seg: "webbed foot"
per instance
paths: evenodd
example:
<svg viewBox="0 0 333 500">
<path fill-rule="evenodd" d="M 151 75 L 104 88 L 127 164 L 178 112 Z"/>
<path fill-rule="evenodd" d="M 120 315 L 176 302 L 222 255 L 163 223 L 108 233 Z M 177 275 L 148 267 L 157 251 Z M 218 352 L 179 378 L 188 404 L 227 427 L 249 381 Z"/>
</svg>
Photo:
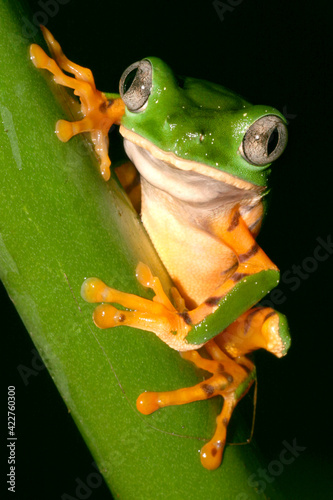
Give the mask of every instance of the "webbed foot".
<svg viewBox="0 0 333 500">
<path fill-rule="evenodd" d="M 255 378 L 255 368 L 252 362 L 244 357 L 234 361 L 222 351 L 212 339 L 204 346 L 213 359 L 205 359 L 196 351 L 182 352 L 182 357 L 192 362 L 198 367 L 214 374 L 210 378 L 192 387 L 165 392 L 144 392 L 137 398 L 137 408 L 141 413 L 148 415 L 160 408 L 172 405 L 179 405 L 201 400 L 209 399 L 219 395 L 223 397 L 224 401 L 222 410 L 216 420 L 216 429 L 213 437 L 201 448 L 201 462 L 204 467 L 211 470 L 216 469 L 221 463 L 226 440 L 227 427 L 235 407 L 240 399 L 244 396 L 251 386 Z"/>
</svg>

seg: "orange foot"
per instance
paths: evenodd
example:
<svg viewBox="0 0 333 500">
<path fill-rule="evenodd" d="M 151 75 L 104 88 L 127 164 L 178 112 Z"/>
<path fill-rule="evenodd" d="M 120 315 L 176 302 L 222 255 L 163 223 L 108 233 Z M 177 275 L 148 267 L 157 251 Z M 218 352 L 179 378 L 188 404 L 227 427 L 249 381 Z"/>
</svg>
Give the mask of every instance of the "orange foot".
<svg viewBox="0 0 333 500">
<path fill-rule="evenodd" d="M 153 276 L 148 266 L 140 263 L 137 268 L 137 278 L 142 285 L 152 289 L 155 295 L 152 301 L 138 296 L 122 292 L 109 287 L 97 278 L 89 278 L 82 284 L 81 295 L 86 301 L 101 304 L 95 308 L 93 317 L 96 325 L 101 328 L 109 328 L 125 325 L 153 332 L 172 348 L 182 352 L 182 356 L 200 368 L 213 374 L 209 379 L 194 386 L 169 392 L 146 392 L 140 395 L 137 401 L 137 409 L 142 413 L 148 415 L 160 408 L 171 405 L 178 405 L 211 398 L 218 395 L 222 396 L 224 400 L 222 411 L 216 421 L 217 425 L 214 437 L 201 449 L 201 462 L 206 469 L 215 469 L 220 465 L 226 441 L 227 425 L 238 402 L 247 392 L 255 379 L 255 366 L 245 355 L 261 347 L 280 357 L 285 355 L 289 346 L 288 330 L 284 316 L 270 308 L 254 307 L 243 314 L 212 340 L 206 343 L 205 347 L 212 359 L 206 359 L 200 356 L 196 349 L 202 346 L 189 344 L 186 339 L 191 327 L 184 319 L 191 312 L 186 312 L 184 301 L 175 288 L 171 290 L 175 306 L 170 301 L 163 289 L 159 279 Z M 125 309 L 119 310 L 111 304 L 121 304 Z"/>
<path fill-rule="evenodd" d="M 201 450 L 201 462 L 204 467 L 210 470 L 216 469 L 221 463 L 226 440 L 227 427 L 234 409 L 239 401 L 247 392 L 255 379 L 255 366 L 249 359 L 243 357 L 233 360 L 218 347 L 213 339 L 204 346 L 213 359 L 209 360 L 201 357 L 197 351 L 190 351 L 182 353 L 182 357 L 192 362 L 198 367 L 214 374 L 209 379 L 192 387 L 166 392 L 144 392 L 137 398 L 137 410 L 146 415 L 166 406 L 185 404 L 190 402 L 208 399 L 218 395 L 224 398 L 223 408 L 216 420 L 216 430 L 212 438 Z"/>
</svg>

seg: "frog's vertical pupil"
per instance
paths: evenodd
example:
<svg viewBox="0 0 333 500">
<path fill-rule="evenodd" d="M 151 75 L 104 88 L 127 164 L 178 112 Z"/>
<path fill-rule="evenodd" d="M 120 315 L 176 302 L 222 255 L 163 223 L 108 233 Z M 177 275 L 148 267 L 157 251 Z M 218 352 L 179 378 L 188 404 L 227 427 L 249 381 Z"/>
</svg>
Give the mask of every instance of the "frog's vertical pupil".
<svg viewBox="0 0 333 500">
<path fill-rule="evenodd" d="M 266 165 L 277 159 L 283 151 L 287 142 L 287 129 L 280 117 L 273 115 L 265 115 L 257 120 L 250 126 L 246 132 L 241 145 L 241 153 L 244 159 L 254 165 L 261 166 Z"/>
<path fill-rule="evenodd" d="M 132 84 L 135 78 L 137 73 L 138 67 L 135 67 L 126 77 L 123 86 L 123 92 L 124 94 L 128 91 Z"/>
<path fill-rule="evenodd" d="M 273 153 L 277 146 L 279 141 L 279 132 L 277 127 L 275 127 L 270 136 L 267 145 L 267 155 L 269 156 Z"/>
</svg>

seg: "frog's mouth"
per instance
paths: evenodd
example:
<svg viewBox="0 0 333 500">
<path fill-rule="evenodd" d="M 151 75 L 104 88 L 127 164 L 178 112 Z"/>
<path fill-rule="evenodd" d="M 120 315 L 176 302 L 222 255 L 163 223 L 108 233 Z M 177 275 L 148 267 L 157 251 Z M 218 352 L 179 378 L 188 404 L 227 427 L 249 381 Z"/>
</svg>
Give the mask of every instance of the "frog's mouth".
<svg viewBox="0 0 333 500">
<path fill-rule="evenodd" d="M 181 159 L 171 152 L 165 152 L 141 136 L 121 126 L 120 131 L 124 138 L 124 147 L 128 156 L 135 165 L 141 175 L 148 183 L 180 200 L 188 203 L 208 205 L 218 203 L 223 199 L 223 203 L 240 203 L 251 200 L 254 202 L 259 201 L 266 188 L 255 185 L 212 167 L 194 161 Z"/>
</svg>

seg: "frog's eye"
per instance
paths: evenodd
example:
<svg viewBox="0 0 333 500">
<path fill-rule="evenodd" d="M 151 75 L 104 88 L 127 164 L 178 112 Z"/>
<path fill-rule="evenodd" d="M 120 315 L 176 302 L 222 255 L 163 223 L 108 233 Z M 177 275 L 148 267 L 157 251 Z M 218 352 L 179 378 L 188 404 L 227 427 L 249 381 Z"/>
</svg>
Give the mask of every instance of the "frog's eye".
<svg viewBox="0 0 333 500">
<path fill-rule="evenodd" d="M 254 165 L 260 166 L 268 164 L 277 159 L 283 152 L 287 143 L 287 128 L 286 126 L 280 117 L 272 115 L 266 115 L 253 123 L 246 132 L 240 147 L 240 152 L 244 159 Z"/>
<path fill-rule="evenodd" d="M 121 97 L 130 112 L 140 112 L 144 110 L 148 102 L 148 99 L 151 91 L 152 83 L 152 68 L 151 63 L 147 60 L 141 60 L 130 65 L 124 72 L 121 77 L 119 85 L 119 89 Z"/>
</svg>

